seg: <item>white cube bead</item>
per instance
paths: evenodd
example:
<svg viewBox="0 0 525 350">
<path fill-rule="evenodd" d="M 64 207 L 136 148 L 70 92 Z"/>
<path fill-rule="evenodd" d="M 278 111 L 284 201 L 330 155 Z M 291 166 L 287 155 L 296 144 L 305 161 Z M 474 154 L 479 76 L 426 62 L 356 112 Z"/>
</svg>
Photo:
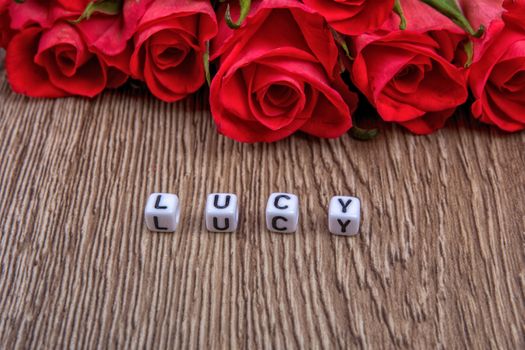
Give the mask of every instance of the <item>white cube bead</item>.
<svg viewBox="0 0 525 350">
<path fill-rule="evenodd" d="M 149 230 L 159 232 L 172 232 L 176 231 L 180 216 L 180 208 L 178 195 L 166 193 L 154 193 L 150 195 L 145 208 L 145 218 L 146 224 Z"/>
<path fill-rule="evenodd" d="M 299 212 L 299 203 L 298 198 L 296 195 L 285 193 L 272 193 L 269 198 L 266 209 L 266 223 L 269 230 L 274 232 L 291 233 L 296 231 L 298 226 Z"/>
<path fill-rule="evenodd" d="M 336 196 L 331 199 L 329 207 L 329 230 L 332 234 L 350 236 L 358 234 L 360 223 L 360 201 L 357 197 L 343 196 Z"/>
<path fill-rule="evenodd" d="M 206 227 L 208 231 L 215 232 L 233 232 L 237 229 L 239 218 L 238 202 L 236 194 L 222 193 L 214 193 L 209 195 L 208 195 L 206 204 L 205 215 Z"/>
</svg>

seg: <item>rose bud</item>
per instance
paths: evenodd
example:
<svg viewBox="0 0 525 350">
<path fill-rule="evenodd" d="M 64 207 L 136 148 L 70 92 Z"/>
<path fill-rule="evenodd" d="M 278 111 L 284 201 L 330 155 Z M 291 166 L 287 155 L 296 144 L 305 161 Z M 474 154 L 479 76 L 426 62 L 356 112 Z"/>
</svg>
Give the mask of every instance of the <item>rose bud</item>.
<svg viewBox="0 0 525 350">
<path fill-rule="evenodd" d="M 158 98 L 168 102 L 177 101 L 198 90 L 205 83 L 204 55 L 206 51 L 206 42 L 215 36 L 217 31 L 217 25 L 213 9 L 208 1 L 204 0 L 190 1 L 178 0 L 153 1 L 142 19 L 134 36 L 134 51 L 131 57 L 130 67 L 132 76 L 136 79 L 144 80 L 152 93 Z"/>
<path fill-rule="evenodd" d="M 443 127 L 447 119 L 452 116 L 457 107 L 465 102 L 467 98 L 466 75 L 463 68 L 466 61 L 461 53 L 468 38 L 465 32 L 449 19 L 417 0 L 406 0 L 401 2 L 405 11 L 408 26 L 406 30 L 399 30 L 400 18 L 395 14 L 376 32 L 359 36 L 352 40 L 354 61 L 351 65 L 352 79 L 355 84 L 377 109 L 379 114 L 385 121 L 398 123 L 417 134 L 427 134 Z"/>
<path fill-rule="evenodd" d="M 495 21 L 489 28 L 485 38 L 479 45 L 480 58 L 472 65 L 469 77 L 469 85 L 475 100 L 472 106 L 472 112 L 474 117 L 486 123 L 493 124 L 506 131 L 513 132 L 525 129 L 525 0 L 509 1 L 504 4 L 508 11 L 503 15 L 504 20 Z"/>
<path fill-rule="evenodd" d="M 92 97 L 100 93 L 107 87 L 116 87 L 126 81 L 126 76 L 119 71 L 109 65 L 110 63 L 89 51 L 80 34 L 74 26 L 62 22 L 47 30 L 36 27 L 30 27 L 23 30 L 14 36 L 9 45 L 6 57 L 6 67 L 8 80 L 14 91 L 33 97 L 60 97 L 70 95 L 76 95 Z"/>
<path fill-rule="evenodd" d="M 343 34 L 352 35 L 358 35 L 378 28 L 388 19 L 394 8 L 394 0 L 362 0 L 358 1 L 354 0 L 303 0 L 304 3 L 324 16 L 331 26 L 337 31 Z"/>
<path fill-rule="evenodd" d="M 339 137 L 351 127 L 351 114 L 357 105 L 357 98 L 344 84 L 340 75 L 341 69 L 338 63 L 338 50 L 330 30 L 322 16 L 299 2 L 284 0 L 270 1 L 254 1 L 250 14 L 239 29 L 232 31 L 224 22 L 224 6 L 221 10 L 218 36 L 212 43 L 212 58 L 217 58 L 218 71 L 211 85 L 210 98 L 211 110 L 219 132 L 240 142 L 270 142 L 282 139 L 299 130 L 320 137 Z M 238 6 L 233 6 L 232 18 L 238 18 L 239 11 Z"/>
</svg>

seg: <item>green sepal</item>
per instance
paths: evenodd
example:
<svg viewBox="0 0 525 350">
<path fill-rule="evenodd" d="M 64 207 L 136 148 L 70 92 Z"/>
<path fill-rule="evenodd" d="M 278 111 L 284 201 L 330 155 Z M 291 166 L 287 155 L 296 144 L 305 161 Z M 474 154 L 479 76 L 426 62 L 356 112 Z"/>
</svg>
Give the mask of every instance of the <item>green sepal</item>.
<svg viewBox="0 0 525 350">
<path fill-rule="evenodd" d="M 420 0 L 423 2 L 432 7 L 444 15 L 449 18 L 457 25 L 463 29 L 468 33 L 473 36 L 477 38 L 481 37 L 485 31 L 485 26 L 480 26 L 479 30 L 474 30 L 474 29 L 468 20 L 463 13 L 461 9 L 458 5 L 455 0 Z"/>
<path fill-rule="evenodd" d="M 400 22 L 399 29 L 402 30 L 406 30 L 407 26 L 407 22 L 403 9 L 401 5 L 400 0 L 395 0 L 394 11 L 399 17 L 400 18 Z"/>
<path fill-rule="evenodd" d="M 90 2 L 86 7 L 84 11 L 76 20 L 70 21 L 71 23 L 76 24 L 80 23 L 82 21 L 87 20 L 95 13 L 100 13 L 108 15 L 117 15 L 120 13 L 122 6 L 122 0 L 96 0 Z"/>
<path fill-rule="evenodd" d="M 474 44 L 472 40 L 469 40 L 464 43 L 464 48 L 467 58 L 467 60 L 464 66 L 465 68 L 469 68 L 472 64 L 474 59 Z"/>
<path fill-rule="evenodd" d="M 379 135 L 379 130 L 377 129 L 366 129 L 355 126 L 353 126 L 350 130 L 350 135 L 355 139 L 361 141 L 368 141 L 373 139 Z"/>
<path fill-rule="evenodd" d="M 209 41 L 207 41 L 206 44 L 206 49 L 203 55 L 203 62 L 205 71 L 205 75 L 208 86 L 212 85 L 211 84 L 210 62 L 209 43 Z"/>
<path fill-rule="evenodd" d="M 337 31 L 332 28 L 330 28 L 332 35 L 335 41 L 343 50 L 346 56 L 351 60 L 353 60 L 353 57 L 352 57 L 348 46 L 343 36 L 337 32 Z"/>
<path fill-rule="evenodd" d="M 239 29 L 246 18 L 249 14 L 251 9 L 251 0 L 239 0 L 240 6 L 240 15 L 239 19 L 235 22 L 233 20 L 231 16 L 231 13 L 230 6 L 228 3 L 226 10 L 225 16 L 225 20 L 228 26 L 232 29 Z"/>
</svg>

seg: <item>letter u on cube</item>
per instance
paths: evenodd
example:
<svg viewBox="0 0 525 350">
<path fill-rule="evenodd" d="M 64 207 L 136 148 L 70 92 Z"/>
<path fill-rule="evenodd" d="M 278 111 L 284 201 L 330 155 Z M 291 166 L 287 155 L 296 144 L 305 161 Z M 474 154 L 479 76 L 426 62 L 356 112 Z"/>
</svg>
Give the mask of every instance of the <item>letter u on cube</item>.
<svg viewBox="0 0 525 350">
<path fill-rule="evenodd" d="M 213 193 L 207 196 L 205 213 L 206 227 L 208 231 L 215 232 L 232 232 L 236 231 L 238 225 L 239 217 L 238 200 L 236 194 L 224 193 Z"/>
</svg>

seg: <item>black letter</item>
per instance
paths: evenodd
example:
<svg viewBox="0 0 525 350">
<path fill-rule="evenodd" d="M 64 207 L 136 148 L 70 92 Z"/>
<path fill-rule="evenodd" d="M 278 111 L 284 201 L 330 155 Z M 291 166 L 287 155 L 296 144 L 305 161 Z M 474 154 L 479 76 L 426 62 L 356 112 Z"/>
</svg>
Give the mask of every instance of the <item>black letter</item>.
<svg viewBox="0 0 525 350">
<path fill-rule="evenodd" d="M 277 197 L 276 195 L 274 202 L 274 206 L 278 209 L 285 210 L 283 209 L 288 209 L 289 207 L 288 205 L 280 206 L 279 204 L 279 200 L 283 198 L 290 200 L 291 198 L 290 196 L 286 195 L 278 195 Z"/>
<path fill-rule="evenodd" d="M 158 195 L 156 201 L 155 205 L 155 209 L 167 209 L 167 206 L 160 206 L 160 202 L 162 197 L 162 195 Z"/>
<path fill-rule="evenodd" d="M 342 229 L 342 233 L 346 233 L 346 229 L 349 224 L 350 224 L 351 220 L 348 220 L 344 222 L 341 220 L 339 219 L 337 220 L 339 224 L 340 224 Z"/>
<path fill-rule="evenodd" d="M 218 224 L 218 219 L 217 217 L 213 217 L 213 226 L 216 230 L 223 231 L 228 230 L 229 228 L 229 219 L 227 218 L 224 219 L 225 223 L 225 227 L 221 228 Z"/>
<path fill-rule="evenodd" d="M 282 220 L 286 222 L 289 220 L 284 217 L 280 216 L 277 216 L 272 219 L 272 226 L 275 230 L 280 231 L 285 231 L 288 229 L 285 227 L 279 227 L 277 226 L 277 222 L 278 220 Z"/>
<path fill-rule="evenodd" d="M 214 198 L 214 204 L 215 208 L 220 209 L 224 209 L 228 207 L 230 203 L 230 197 L 232 196 L 228 195 L 226 197 L 225 204 L 223 205 L 219 205 L 218 203 L 219 199 L 219 195 L 215 195 Z"/>
<path fill-rule="evenodd" d="M 156 216 L 153 217 L 155 228 L 159 230 L 166 230 L 169 228 L 165 227 L 160 227 L 159 224 L 158 217 Z"/>
<path fill-rule="evenodd" d="M 340 197 L 338 200 L 342 207 L 342 212 L 344 213 L 348 212 L 347 211 L 348 206 L 352 203 L 352 199 L 349 199 L 346 203 L 346 205 Z"/>
</svg>

